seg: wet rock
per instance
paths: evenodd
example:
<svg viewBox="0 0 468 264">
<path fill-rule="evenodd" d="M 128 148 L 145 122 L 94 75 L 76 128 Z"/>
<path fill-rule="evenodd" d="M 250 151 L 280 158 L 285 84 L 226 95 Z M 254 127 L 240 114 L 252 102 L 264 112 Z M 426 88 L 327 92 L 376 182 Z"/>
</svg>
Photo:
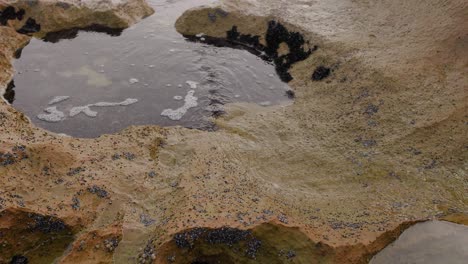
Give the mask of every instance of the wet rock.
<svg viewBox="0 0 468 264">
<path fill-rule="evenodd" d="M 312 80 L 315 81 L 320 81 L 326 78 L 330 75 L 331 71 L 330 68 L 329 68 L 322 66 L 318 66 L 314 72 L 313 72 L 312 76 Z"/>
<path fill-rule="evenodd" d="M 39 25 L 34 18 L 30 18 L 29 17 L 24 26 L 20 28 L 17 32 L 21 34 L 32 34 L 40 31 L 41 29 L 40 23 Z"/>
</svg>

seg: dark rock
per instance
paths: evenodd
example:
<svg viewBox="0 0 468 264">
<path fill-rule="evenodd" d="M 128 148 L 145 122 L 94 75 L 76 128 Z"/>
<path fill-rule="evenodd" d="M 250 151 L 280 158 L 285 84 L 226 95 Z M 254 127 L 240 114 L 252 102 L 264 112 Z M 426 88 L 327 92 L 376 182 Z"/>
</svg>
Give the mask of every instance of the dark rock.
<svg viewBox="0 0 468 264">
<path fill-rule="evenodd" d="M 116 249 L 120 242 L 118 238 L 114 237 L 112 238 L 106 239 L 104 242 L 104 244 L 108 252 L 112 252 Z"/>
<path fill-rule="evenodd" d="M 85 171 L 85 169 L 81 167 L 77 167 L 75 168 L 71 168 L 67 174 L 69 176 L 73 176 Z"/>
<path fill-rule="evenodd" d="M 259 240 L 255 238 L 254 238 L 248 242 L 247 245 L 246 255 L 251 258 L 254 259 L 256 258 L 256 255 L 262 244 L 263 243 Z"/>
<path fill-rule="evenodd" d="M 329 76 L 331 72 L 330 68 L 325 67 L 323 66 L 319 66 L 314 72 L 312 76 L 312 80 L 317 81 L 323 80 Z"/>
<path fill-rule="evenodd" d="M 126 159 L 130 161 L 134 160 L 136 157 L 136 155 L 132 153 L 128 152 L 124 152 L 123 154 L 122 152 L 122 156 Z"/>
<path fill-rule="evenodd" d="M 75 195 L 72 199 L 72 203 L 73 202 L 71 206 L 74 210 L 78 210 L 80 207 L 80 201 Z"/>
<path fill-rule="evenodd" d="M 295 257 L 296 257 L 296 252 L 293 250 L 289 250 L 286 255 L 286 258 L 290 260 L 291 259 Z"/>
<path fill-rule="evenodd" d="M 285 91 L 287 92 L 285 93 L 288 98 L 290 99 L 294 99 L 295 97 L 295 92 L 292 90 L 287 90 L 289 91 Z"/>
<path fill-rule="evenodd" d="M 140 217 L 140 222 L 146 226 L 144 227 L 147 227 L 152 225 L 157 221 L 154 219 L 150 218 L 150 216 L 146 214 L 141 214 Z"/>
<path fill-rule="evenodd" d="M 6 90 L 3 96 L 6 100 L 8 102 L 12 105 L 15 99 L 15 89 L 14 91 L 15 85 L 13 80 L 9 83 L 8 84 Z"/>
<path fill-rule="evenodd" d="M 87 188 L 88 192 L 95 194 L 99 197 L 101 198 L 105 198 L 108 197 L 108 192 L 102 188 L 98 186 L 94 185 L 92 186 Z"/>
<path fill-rule="evenodd" d="M 366 108 L 364 112 L 366 114 L 370 116 L 372 116 L 377 113 L 378 113 L 379 109 L 379 107 L 373 104 L 369 104 Z"/>
<path fill-rule="evenodd" d="M 278 220 L 283 223 L 286 224 L 288 224 L 288 220 L 286 216 L 284 214 L 280 214 L 278 217 Z"/>
<path fill-rule="evenodd" d="M 22 255 L 16 255 L 14 256 L 13 256 L 10 262 L 10 264 L 28 264 L 29 262 L 28 263 L 28 258 Z"/>
<path fill-rule="evenodd" d="M 64 2 L 58 2 L 57 1 L 56 6 L 61 7 L 61 8 L 66 10 L 67 9 L 68 9 L 72 6 L 68 3 Z"/>
<path fill-rule="evenodd" d="M 7 153 L 0 152 L 0 166 L 4 166 L 5 167 L 11 165 L 28 158 L 28 156 L 26 152 L 26 147 L 21 145 L 20 146 L 16 146 L 11 149 L 11 152 L 5 152 Z"/>
<path fill-rule="evenodd" d="M 66 225 L 65 224 L 62 220 L 55 218 L 51 216 L 47 216 L 31 213 L 30 213 L 29 217 L 34 220 L 34 222 L 30 227 L 31 231 L 39 231 L 43 233 L 58 233 L 66 229 Z"/>
<path fill-rule="evenodd" d="M 206 238 L 206 242 L 210 243 L 211 244 L 223 244 L 232 245 L 244 240 L 251 234 L 251 232 L 227 227 L 223 227 L 223 228 L 212 230 L 208 232 Z"/>
<path fill-rule="evenodd" d="M 211 22 L 216 22 L 217 16 L 216 18 L 216 14 L 210 13 L 208 14 L 208 18 L 209 18 Z"/>
<path fill-rule="evenodd" d="M 225 11 L 219 8 L 218 7 L 215 11 L 215 13 L 221 16 L 222 17 L 226 17 L 228 16 L 228 12 Z"/>
</svg>

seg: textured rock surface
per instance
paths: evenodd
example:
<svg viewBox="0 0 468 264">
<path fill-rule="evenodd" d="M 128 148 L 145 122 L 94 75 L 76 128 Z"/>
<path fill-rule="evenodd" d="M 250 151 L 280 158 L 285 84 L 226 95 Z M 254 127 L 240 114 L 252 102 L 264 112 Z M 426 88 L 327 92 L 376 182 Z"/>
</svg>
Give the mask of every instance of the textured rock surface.
<svg viewBox="0 0 468 264">
<path fill-rule="evenodd" d="M 328 1 L 233 0 L 221 2 L 222 12 L 214 8 L 190 10 L 176 24 L 180 33 L 191 35 L 202 33 L 222 39 L 234 24 L 242 34 L 259 35 L 262 44 L 270 19 L 280 20 L 289 30 L 301 32 L 310 43 L 319 47 L 308 59 L 297 63 L 290 70 L 296 101 L 292 106 L 259 107 L 246 104 L 229 105 L 226 116 L 215 121 L 221 129 L 214 133 L 181 128 L 131 127 L 115 135 L 104 135 L 97 139 L 78 139 L 61 136 L 36 128 L 20 113 L 4 102 L 0 101 L 0 152 L 7 163 L 0 165 L 0 210 L 27 210 L 42 215 L 53 215 L 76 234 L 71 251 L 62 254 L 61 263 L 75 263 L 86 260 L 121 263 L 182 261 L 175 248 L 174 235 L 199 227 L 216 230 L 224 226 L 258 232 L 268 246 L 258 249 L 267 251 L 280 245 L 314 247 L 320 244 L 327 260 L 339 263 L 363 263 L 389 243 L 405 228 L 417 221 L 444 217 L 466 223 L 467 203 L 467 75 L 466 1 Z M 31 13 L 41 26 L 40 35 L 46 32 L 98 23 L 113 27 L 123 27 L 150 13 L 142 1 L 130 1 L 127 5 L 109 1 L 66 1 L 75 7 L 67 8 L 55 1 L 17 1 L 27 10 L 24 21 L 9 21 L 17 30 Z M 27 44 L 28 38 L 9 27 L 0 27 L 0 87 L 6 87 L 12 77 L 11 61 L 15 51 Z M 287 234 L 290 226 L 305 236 L 266 237 L 261 231 L 263 222 L 278 225 L 279 234 Z M 312 81 L 312 73 L 320 66 L 331 68 L 331 75 L 320 81 Z M 202 245 L 203 258 L 228 258 L 223 251 L 209 251 Z M 300 263 L 304 256 L 296 257 L 286 248 L 285 255 Z M 106 5 L 113 8 L 112 12 L 97 16 Z M 0 223 L 11 223 L 4 216 L 0 216 Z M 24 248 L 18 246 L 14 252 L 23 253 Z M 26 3 L 39 3 L 37 8 Z"/>
</svg>

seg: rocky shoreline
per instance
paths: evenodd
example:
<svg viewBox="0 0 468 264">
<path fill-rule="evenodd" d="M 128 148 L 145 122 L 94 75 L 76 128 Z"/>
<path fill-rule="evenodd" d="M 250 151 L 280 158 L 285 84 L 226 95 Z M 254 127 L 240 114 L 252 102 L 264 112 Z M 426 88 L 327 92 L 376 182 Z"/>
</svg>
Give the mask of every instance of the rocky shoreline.
<svg viewBox="0 0 468 264">
<path fill-rule="evenodd" d="M 91 139 L 79 139 L 48 132 L 34 126 L 27 117 L 1 99 L 0 106 L 0 234 L 0 264 L 27 259 L 32 263 L 50 263 L 52 255 L 60 263 L 199 263 L 222 260 L 226 263 L 265 261 L 273 263 L 305 263 L 312 258 L 335 263 L 365 263 L 412 224 L 431 219 L 443 219 L 467 225 L 467 107 L 466 44 L 463 0 L 444 5 L 443 1 L 431 0 L 421 6 L 400 3 L 415 22 L 403 25 L 405 17 L 391 0 L 368 6 L 364 1 L 305 4 L 301 1 L 270 1 L 234 0 L 186 11 L 175 26 L 182 35 L 193 36 L 202 33 L 208 37 L 238 42 L 264 52 L 277 62 L 277 69 L 294 90 L 294 105 L 263 107 L 247 104 L 228 104 L 225 114 L 213 120 L 220 130 L 212 132 L 173 127 L 131 127 L 117 134 Z M 4 26 L 0 26 L 0 91 L 5 91 L 15 74 L 11 62 L 32 36 L 41 38 L 52 32 L 97 25 L 122 29 L 151 14 L 153 10 L 143 0 L 69 1 L 0 1 Z M 383 10 L 390 10 L 385 20 L 375 14 Z M 425 21 L 424 11 L 431 12 L 433 20 Z M 280 23 L 285 30 L 271 30 Z M 17 235 L 25 233 L 25 239 L 20 241 Z"/>
</svg>

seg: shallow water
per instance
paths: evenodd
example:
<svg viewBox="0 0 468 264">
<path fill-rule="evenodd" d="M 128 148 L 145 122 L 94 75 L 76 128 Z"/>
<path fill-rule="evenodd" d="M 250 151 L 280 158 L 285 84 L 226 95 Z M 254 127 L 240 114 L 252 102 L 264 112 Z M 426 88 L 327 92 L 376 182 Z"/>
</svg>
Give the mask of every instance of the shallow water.
<svg viewBox="0 0 468 264">
<path fill-rule="evenodd" d="M 439 221 L 432 221 L 414 225 L 408 229 L 393 243 L 387 247 L 373 258 L 369 264 L 401 264 L 405 263 L 420 264 L 438 264 L 442 263 L 461 264 L 467 263 L 468 257 L 468 227 L 447 222 Z"/>
<path fill-rule="evenodd" d="M 131 125 L 155 124 L 165 126 L 180 125 L 195 128 L 210 129 L 211 125 L 207 118 L 220 113 L 222 104 L 233 102 L 252 102 L 264 105 L 277 104 L 289 101 L 285 94 L 289 87 L 278 78 L 273 66 L 246 51 L 227 48 L 220 48 L 187 41 L 175 31 L 174 22 L 186 9 L 215 1 L 209 0 L 149 0 L 156 13 L 130 28 L 123 31 L 120 36 L 112 36 L 102 33 L 80 31 L 75 39 L 62 39 L 55 43 L 34 39 L 22 52 L 21 58 L 14 62 L 17 73 L 15 77 L 16 93 L 13 105 L 30 117 L 35 124 L 48 130 L 79 137 L 95 137 L 105 133 L 113 133 Z M 66 100 L 53 100 L 58 96 L 68 96 Z M 132 100 L 132 104 L 120 105 L 126 100 Z"/>
</svg>

